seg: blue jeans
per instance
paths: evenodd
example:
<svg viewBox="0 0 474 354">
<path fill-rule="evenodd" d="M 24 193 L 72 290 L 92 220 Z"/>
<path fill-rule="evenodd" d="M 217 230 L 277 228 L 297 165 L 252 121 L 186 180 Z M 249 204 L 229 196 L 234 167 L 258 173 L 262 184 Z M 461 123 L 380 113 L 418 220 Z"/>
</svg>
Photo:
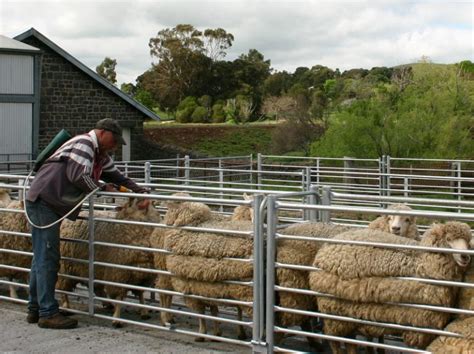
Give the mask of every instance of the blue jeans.
<svg viewBox="0 0 474 354">
<path fill-rule="evenodd" d="M 31 268 L 29 284 L 29 296 L 28 311 L 39 311 L 39 317 L 48 317 L 55 314 L 59 311 L 59 306 L 55 296 L 55 287 L 58 277 L 58 273 L 60 265 L 60 242 L 59 238 L 60 234 L 60 223 L 46 229 L 39 229 L 32 226 L 33 258 Z M 35 224 L 39 226 L 47 225 L 59 219 L 61 217 L 50 209 L 46 203 L 40 199 L 33 202 L 26 201 L 26 207 L 30 220 Z"/>
</svg>

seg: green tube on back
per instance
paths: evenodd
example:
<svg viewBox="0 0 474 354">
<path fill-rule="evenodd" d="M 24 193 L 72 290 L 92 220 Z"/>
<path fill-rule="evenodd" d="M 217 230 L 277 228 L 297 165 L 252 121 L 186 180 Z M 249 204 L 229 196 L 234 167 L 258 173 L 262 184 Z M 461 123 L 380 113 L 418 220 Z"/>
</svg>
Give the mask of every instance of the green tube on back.
<svg viewBox="0 0 474 354">
<path fill-rule="evenodd" d="M 41 151 L 37 158 L 33 167 L 33 172 L 37 172 L 45 161 L 59 148 L 67 141 L 72 138 L 69 132 L 64 129 L 62 129 L 52 140 L 46 147 L 46 148 Z"/>
</svg>

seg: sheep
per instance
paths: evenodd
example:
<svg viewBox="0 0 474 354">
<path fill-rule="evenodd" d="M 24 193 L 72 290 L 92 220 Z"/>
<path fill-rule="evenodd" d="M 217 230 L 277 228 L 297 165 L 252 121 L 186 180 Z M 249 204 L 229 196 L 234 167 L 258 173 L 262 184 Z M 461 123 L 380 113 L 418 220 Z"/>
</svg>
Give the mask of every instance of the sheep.
<svg viewBox="0 0 474 354">
<path fill-rule="evenodd" d="M 248 220 L 252 222 L 253 224 L 254 213 L 253 215 L 254 212 L 252 207 L 248 205 L 240 205 L 235 208 L 232 217 L 231 215 L 231 220 L 236 221 L 244 220 Z M 245 193 L 243 195 L 243 199 L 248 201 L 252 201 L 254 200 L 253 196 L 250 196 Z"/>
<path fill-rule="evenodd" d="M 252 301 L 253 293 L 251 288 L 243 285 L 227 284 L 218 283 L 218 281 L 231 279 L 238 280 L 251 280 L 253 273 L 252 264 L 222 259 L 226 257 L 235 258 L 250 258 L 253 250 L 253 240 L 247 239 L 237 235 L 224 235 L 202 232 L 198 233 L 182 230 L 171 230 L 167 231 L 155 229 L 151 237 L 152 246 L 173 252 L 172 255 L 155 254 L 155 268 L 171 271 L 174 276 L 159 276 L 156 283 L 156 287 L 168 290 L 173 290 L 189 294 L 211 297 L 236 299 L 246 301 Z M 205 228 L 249 231 L 253 229 L 251 221 L 234 221 L 212 217 L 207 221 L 196 226 Z M 197 312 L 203 314 L 206 306 L 210 306 L 212 316 L 218 316 L 218 302 L 201 300 L 185 297 L 186 305 Z M 160 294 L 160 302 L 164 308 L 170 308 L 172 299 L 170 295 Z M 205 334 L 207 331 L 205 319 L 199 318 L 199 333 Z M 165 312 L 161 313 L 161 323 L 170 322 L 171 316 Z M 220 335 L 220 330 L 217 321 L 214 321 L 214 335 Z M 239 326 L 238 338 L 245 338 L 245 333 L 243 328 Z M 192 212 L 181 209 L 188 217 Z M 241 319 L 242 312 L 238 306 L 238 315 Z M 187 220 L 196 220 L 192 215 Z M 196 210 L 203 210 L 202 206 Z M 202 337 L 195 340 L 202 341 Z"/>
<path fill-rule="evenodd" d="M 459 338 L 444 336 L 439 336 L 427 347 L 427 351 L 437 354 L 454 353 L 470 353 L 474 352 L 474 316 L 462 319 L 458 319 L 450 323 L 445 329 L 447 331 L 458 333 L 464 336 L 464 338 Z"/>
<path fill-rule="evenodd" d="M 12 202 L 12 200 L 9 193 L 9 190 L 2 188 L 0 188 L 0 208 L 3 208 L 7 206 Z"/>
<path fill-rule="evenodd" d="M 206 205 L 202 203 L 179 201 L 168 201 L 161 204 L 168 209 L 163 219 L 164 224 L 171 226 L 189 226 L 196 225 L 202 222 L 209 220 L 212 216 L 210 208 Z M 165 237 L 168 231 L 167 229 L 157 228 L 151 233 L 150 241 L 153 248 L 163 249 Z M 166 290 L 173 290 L 170 277 L 166 275 L 161 275 L 156 278 L 155 287 Z M 166 256 L 160 252 L 153 255 L 155 269 L 162 270 L 166 270 Z M 164 293 L 159 294 L 161 306 L 165 308 L 171 308 L 172 302 L 172 296 Z M 163 326 L 173 322 L 173 317 L 170 313 L 162 311 L 160 314 L 160 321 Z M 190 194 L 185 192 L 176 192 L 171 196 L 190 197 Z"/>
<path fill-rule="evenodd" d="M 470 260 L 469 256 L 458 254 L 446 254 L 408 250 L 398 250 L 364 246 L 353 246 L 345 244 L 325 244 L 316 256 L 313 265 L 321 268 L 323 272 L 311 272 L 309 282 L 312 290 L 327 292 L 342 299 L 317 297 L 317 305 L 321 312 L 353 317 L 369 320 L 435 328 L 444 328 L 449 318 L 449 314 L 428 310 L 402 307 L 384 302 L 409 302 L 432 305 L 453 306 L 457 289 L 447 288 L 436 293 L 437 286 L 399 279 L 386 279 L 386 277 L 419 277 L 443 280 L 460 280 Z M 369 337 L 378 337 L 384 334 L 401 334 L 408 345 L 422 348 L 429 344 L 433 336 L 428 334 L 358 324 L 327 319 L 324 322 L 324 333 L 333 335 L 346 336 L 357 330 L 362 334 Z M 465 250 L 469 248 L 471 233 L 468 225 L 460 222 L 449 222 L 445 224 L 434 224 L 423 236 L 420 246 L 443 247 Z M 337 235 L 334 239 L 396 243 L 401 244 L 417 244 L 417 241 L 398 237 L 376 230 L 358 230 Z M 332 352 L 339 352 L 339 345 L 331 341 Z M 348 344 L 348 350 L 355 353 L 355 348 Z M 331 285 L 327 279 L 335 281 Z M 363 291 L 365 295 L 357 294 Z"/>
<path fill-rule="evenodd" d="M 372 221 L 368 226 L 369 229 L 376 229 L 388 232 L 398 236 L 405 237 L 418 240 L 420 237 L 416 223 L 416 218 L 412 216 L 396 215 L 383 215 Z M 410 207 L 404 204 L 392 204 L 386 210 L 412 210 Z"/>
<path fill-rule="evenodd" d="M 28 252 L 32 252 L 32 245 L 31 238 L 27 237 L 8 234 L 2 234 L 2 231 L 12 231 L 25 233 L 29 233 L 29 226 L 25 214 L 21 213 L 2 211 L 0 214 L 0 248 Z M 30 269 L 31 264 L 31 256 L 10 253 L 0 252 L 0 264 Z M 29 273 L 12 269 L 0 268 L 0 276 L 8 278 L 11 282 L 14 279 L 27 283 Z M 24 210 L 23 202 L 15 201 L 11 201 L 6 207 L 7 209 Z M 16 299 L 18 296 L 15 286 L 11 285 L 9 287 L 10 297 Z M 4 202 L 9 198 L 5 198 Z"/>
<path fill-rule="evenodd" d="M 437 337 L 428 347 L 427 350 L 437 353 L 466 353 L 470 351 L 474 351 L 474 334 L 473 330 L 474 326 L 474 316 L 466 314 L 460 314 L 455 316 L 454 321 L 449 324 L 445 329 L 446 331 L 450 331 L 461 334 L 466 338 L 457 338 L 442 336 Z M 464 287 L 460 288 L 456 304 L 456 308 L 474 311 L 474 288 L 470 287 Z M 471 261 L 470 265 L 465 274 L 464 275 L 464 282 L 474 284 L 474 262 Z M 474 238 L 471 238 L 470 248 L 474 250 Z"/>
<path fill-rule="evenodd" d="M 153 230 L 150 226 L 112 223 L 97 221 L 95 225 L 95 232 L 94 237 L 96 241 L 146 247 L 150 247 L 150 237 Z M 101 262 L 153 269 L 153 255 L 149 252 L 117 248 L 112 250 L 108 247 L 98 245 L 95 249 L 94 259 Z M 147 272 L 113 269 L 102 266 L 95 266 L 95 279 L 141 286 L 152 286 L 155 280 L 155 275 Z M 160 222 L 160 216 L 157 210 L 150 204 L 143 207 L 137 199 L 132 198 L 122 206 L 117 208 L 116 219 L 126 220 L 156 222 Z M 61 226 L 61 237 L 77 240 L 88 240 L 88 220 L 78 220 L 74 222 L 66 221 Z M 88 260 L 88 244 L 62 241 L 60 248 L 62 257 Z M 83 264 L 64 259 L 62 259 L 60 273 L 80 277 L 88 277 L 88 264 Z M 102 296 L 102 288 L 111 299 L 123 300 L 128 290 L 121 287 L 105 285 L 94 289 Z M 60 277 L 57 283 L 57 289 L 71 292 L 79 281 L 75 279 Z M 114 304 L 114 318 L 119 318 L 121 309 L 120 304 Z M 69 307 L 67 296 L 63 296 L 63 307 Z M 143 305 L 143 292 L 136 291 Z M 113 320 L 113 324 L 116 328 L 121 326 L 121 322 Z M 142 318 L 148 318 L 146 310 L 142 310 Z"/>
<path fill-rule="evenodd" d="M 206 205 L 204 203 L 192 202 L 168 201 L 165 205 L 168 209 L 164 217 L 164 223 L 169 226 L 192 226 L 197 225 L 211 218 L 211 209 Z M 173 194 L 173 196 L 190 197 L 189 193 L 183 192 L 178 192 Z"/>
<path fill-rule="evenodd" d="M 323 243 L 319 241 L 308 241 L 285 239 L 279 239 L 277 242 L 277 250 L 276 261 L 280 263 L 293 264 L 305 266 L 311 266 L 317 252 Z M 331 238 L 336 235 L 351 229 L 350 227 L 328 223 L 316 222 L 308 223 L 294 224 L 284 229 L 279 233 L 287 235 L 293 235 L 322 238 Z M 290 288 L 305 289 L 309 289 L 308 276 L 308 272 L 303 270 L 298 270 L 283 268 L 276 268 L 276 281 L 277 285 Z M 310 310 L 314 309 L 314 305 L 312 296 L 281 291 L 279 293 L 279 305 L 283 307 L 302 310 Z M 285 312 L 278 312 L 276 320 L 280 325 L 288 327 L 295 325 L 300 325 L 303 330 L 310 330 L 310 319 L 306 316 Z M 311 345 L 316 345 L 312 338 L 307 337 Z"/>
</svg>

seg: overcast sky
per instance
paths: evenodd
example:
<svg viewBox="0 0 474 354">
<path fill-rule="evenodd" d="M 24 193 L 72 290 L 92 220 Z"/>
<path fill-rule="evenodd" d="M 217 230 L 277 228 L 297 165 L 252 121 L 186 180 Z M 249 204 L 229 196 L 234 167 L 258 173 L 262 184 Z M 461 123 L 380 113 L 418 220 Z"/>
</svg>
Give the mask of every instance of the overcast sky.
<svg viewBox="0 0 474 354">
<path fill-rule="evenodd" d="M 370 68 L 376 66 L 391 66 L 418 61 L 423 56 L 427 56 L 435 63 L 452 63 L 467 59 L 474 62 L 474 5 L 472 0 L 454 1 L 419 0 L 323 1 L 299 1 L 227 0 L 205 1 L 163 0 L 60 0 L 54 1 L 36 0 L 0 0 L 0 34 L 13 37 L 33 27 L 93 70 L 107 56 L 117 60 L 117 77 L 119 82 L 135 82 L 136 78 L 151 66 L 152 59 L 149 54 L 148 41 L 159 31 L 183 23 L 189 23 L 201 30 L 220 27 L 233 34 L 235 38 L 233 45 L 228 51 L 226 59 L 231 60 L 250 49 L 255 48 L 271 61 L 272 69 L 292 72 L 299 66 L 309 67 L 319 64 L 343 71 L 352 68 Z"/>
</svg>

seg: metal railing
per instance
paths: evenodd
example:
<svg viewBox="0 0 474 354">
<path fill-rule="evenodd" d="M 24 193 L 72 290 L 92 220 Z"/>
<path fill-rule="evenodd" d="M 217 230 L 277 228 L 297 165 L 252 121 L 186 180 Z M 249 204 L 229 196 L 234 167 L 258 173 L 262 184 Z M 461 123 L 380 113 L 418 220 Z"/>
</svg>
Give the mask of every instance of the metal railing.
<svg viewBox="0 0 474 354">
<path fill-rule="evenodd" d="M 355 226 L 367 226 L 368 218 L 361 223 L 353 214 L 374 215 L 395 214 L 416 216 L 430 220 L 434 219 L 459 220 L 474 223 L 474 201 L 456 198 L 448 199 L 421 197 L 408 197 L 403 194 L 381 195 L 377 193 L 355 193 L 356 189 L 346 187 L 340 192 L 340 185 L 314 185 L 311 168 L 298 166 L 291 170 L 273 171 L 236 169 L 239 173 L 245 171 L 252 174 L 254 183 L 241 184 L 219 179 L 219 183 L 203 183 L 191 178 L 192 171 L 201 171 L 199 167 L 184 166 L 189 172 L 189 179 L 149 177 L 144 184 L 152 189 L 152 195 L 137 195 L 133 193 L 100 193 L 86 204 L 89 212 L 89 238 L 86 243 L 88 248 L 89 260 L 67 259 L 84 265 L 89 269 L 87 278 L 60 274 L 84 282 L 89 287 L 78 292 L 57 291 L 58 293 L 79 296 L 87 303 L 87 309 L 78 307 L 70 311 L 117 322 L 134 324 L 154 329 L 171 331 L 188 335 L 243 345 L 250 348 L 255 352 L 298 351 L 301 347 L 275 343 L 275 333 L 300 336 L 407 352 L 420 352 L 402 345 L 400 339 L 394 339 L 394 344 L 383 344 L 327 335 L 320 331 L 307 331 L 279 325 L 274 314 L 287 313 L 305 316 L 315 319 L 336 319 L 369 325 L 450 336 L 457 335 L 440 329 L 418 328 L 333 316 L 313 310 L 283 307 L 277 301 L 279 292 L 302 294 L 315 298 L 328 295 L 306 289 L 281 286 L 275 276 L 277 269 L 289 269 L 306 272 L 317 271 L 312 265 L 285 264 L 276 261 L 277 240 L 289 240 L 332 243 L 336 241 L 293 235 L 286 235 L 280 230 L 289 224 L 320 221 Z M 252 205 L 254 222 L 252 232 L 244 234 L 254 240 L 252 259 L 239 259 L 243 262 L 252 262 L 254 278 L 250 281 L 231 281 L 225 283 L 252 287 L 253 295 L 252 302 L 226 298 L 215 298 L 192 294 L 156 287 L 142 286 L 97 279 L 93 275 L 96 267 L 101 267 L 154 274 L 158 276 L 172 276 L 165 270 L 105 262 L 94 258 L 96 247 L 141 251 L 151 254 L 169 254 L 168 249 L 105 242 L 95 239 L 94 223 L 120 223 L 165 229 L 177 229 L 161 223 L 126 221 L 94 216 L 96 209 L 112 209 L 111 201 L 118 201 L 131 197 L 148 198 L 157 203 L 156 209 L 166 211 L 159 202 L 170 200 L 201 202 L 210 205 L 216 214 L 229 215 L 233 207 L 241 205 Z M 252 339 L 242 341 L 227 333 L 224 337 L 196 332 L 193 328 L 165 325 L 141 321 L 134 318 L 116 318 L 96 310 L 98 301 L 169 313 L 179 316 L 185 315 L 193 318 L 222 322 L 229 326 L 244 326 L 252 329 Z M 253 306 L 252 316 L 246 320 L 236 319 L 234 311 L 223 311 L 225 317 L 196 313 L 178 308 L 186 297 L 220 304 L 224 307 Z M 146 303 L 142 304 L 130 297 L 122 300 L 106 298 L 93 292 L 97 286 L 115 286 L 151 294 Z M 8 179 L 10 184 L 0 183 L 0 188 L 10 188 L 15 198 L 20 198 L 22 181 L 25 175 L 0 175 L 0 180 Z M 296 178 L 301 184 L 296 188 L 290 188 L 286 185 L 264 183 L 263 175 Z M 417 304 L 396 304 L 401 306 L 435 310 L 458 314 L 474 315 L 474 311 Z M 236 235 L 240 232 L 214 228 L 182 227 L 186 231 Z M 170 309 L 154 299 L 157 294 L 171 295 L 178 299 Z M 415 210 L 407 211 L 385 210 L 383 206 L 399 202 L 414 206 Z M 0 230 L 0 238 L 15 236 L 30 237 L 28 233 Z M 474 287 L 471 283 L 439 281 L 434 283 L 448 286 L 465 287 Z M 0 254 L 5 253 L 31 256 L 31 251 L 5 249 L 0 246 Z M 392 247 L 412 249 L 422 251 L 427 248 L 361 243 L 378 247 Z M 0 269 L 11 269 L 26 273 L 29 269 L 12 265 L 0 264 Z M 27 284 L 1 279 L 0 284 L 27 288 Z M 184 190 L 192 194 L 191 198 L 169 196 L 174 192 Z M 241 200 L 242 193 L 255 194 L 254 202 Z M 0 296 L 4 300 L 26 303 L 24 299 L 13 299 L 7 296 Z M 436 249 L 437 252 L 454 253 L 448 249 Z M 413 281 L 433 282 L 432 280 L 414 278 Z M 217 169 L 218 174 L 235 169 Z M 0 212 L 20 212 L 0 208 Z M 474 251 L 458 252 L 473 256 Z"/>
</svg>

